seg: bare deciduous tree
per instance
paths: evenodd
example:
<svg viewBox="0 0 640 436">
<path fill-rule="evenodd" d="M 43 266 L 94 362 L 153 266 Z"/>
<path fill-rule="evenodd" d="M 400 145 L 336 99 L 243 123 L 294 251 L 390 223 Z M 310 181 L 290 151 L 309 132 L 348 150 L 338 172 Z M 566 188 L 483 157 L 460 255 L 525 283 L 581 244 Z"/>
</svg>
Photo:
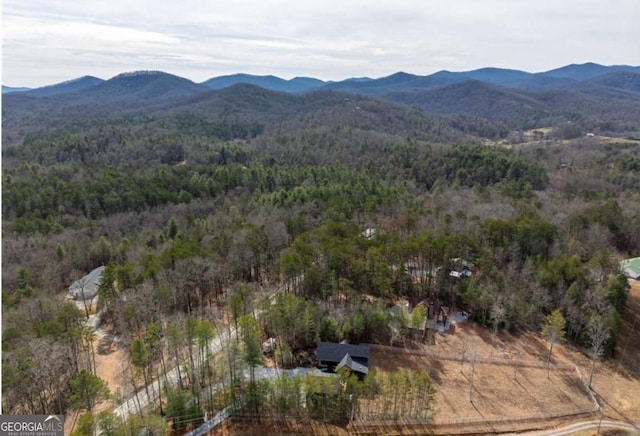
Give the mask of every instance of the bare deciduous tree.
<svg viewBox="0 0 640 436">
<path fill-rule="evenodd" d="M 550 365 L 553 347 L 556 342 L 564 338 L 566 322 L 562 314 L 559 310 L 555 310 L 547 316 L 543 325 L 541 332 L 542 336 L 549 342 L 550 346 L 547 364 L 548 376 L 549 378 Z"/>
<path fill-rule="evenodd" d="M 591 386 L 596 360 L 604 354 L 606 342 L 610 339 L 610 328 L 606 326 L 602 317 L 597 315 L 596 315 L 591 318 L 587 330 L 587 334 L 589 338 L 590 346 L 591 368 L 589 380 L 589 387 Z"/>
</svg>

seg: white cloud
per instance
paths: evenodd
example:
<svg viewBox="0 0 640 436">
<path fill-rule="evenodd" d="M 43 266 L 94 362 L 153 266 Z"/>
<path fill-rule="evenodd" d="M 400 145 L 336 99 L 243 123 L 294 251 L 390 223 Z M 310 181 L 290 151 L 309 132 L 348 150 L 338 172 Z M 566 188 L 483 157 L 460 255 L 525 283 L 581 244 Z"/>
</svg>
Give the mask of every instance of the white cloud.
<svg viewBox="0 0 640 436">
<path fill-rule="evenodd" d="M 145 0 L 79 1 L 55 0 L 6 0 L 3 6 L 3 84 L 37 86 L 88 74 L 107 78 L 121 72 L 142 69 L 159 69 L 200 81 L 216 75 L 243 72 L 284 76 L 307 75 L 334 80 L 356 75 L 381 76 L 401 70 L 425 75 L 441 69 L 465 70 L 487 66 L 495 66 L 539 71 L 574 62 L 587 62 L 640 64 L 640 3 L 636 0 L 578 0 L 522 2 L 507 0 L 398 0 L 394 1 L 326 0 L 321 2 L 281 0 L 215 0 L 153 1 Z"/>
</svg>

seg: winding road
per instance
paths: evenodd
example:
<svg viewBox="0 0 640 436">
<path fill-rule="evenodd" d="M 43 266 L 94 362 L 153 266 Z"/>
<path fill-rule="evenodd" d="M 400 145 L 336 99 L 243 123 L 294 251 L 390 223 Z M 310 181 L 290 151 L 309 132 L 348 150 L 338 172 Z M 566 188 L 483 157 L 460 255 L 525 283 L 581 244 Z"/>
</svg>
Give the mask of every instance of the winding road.
<svg viewBox="0 0 640 436">
<path fill-rule="evenodd" d="M 122 419 L 123 421 L 127 419 L 130 414 L 134 413 L 138 413 L 140 409 L 144 410 L 149 405 L 157 400 L 160 392 L 157 388 L 160 384 L 167 383 L 173 386 L 177 385 L 179 381 L 179 372 L 177 366 L 163 375 L 157 378 L 152 381 L 149 386 L 149 395 L 147 395 L 147 390 L 143 388 L 133 395 L 128 399 L 114 409 L 114 413 Z M 235 333 L 234 328 L 230 333 L 226 333 L 223 337 L 218 336 L 210 342 L 210 350 L 212 354 L 216 354 L 222 350 L 223 343 L 223 339 Z M 201 362 L 195 362 L 196 368 Z"/>
<path fill-rule="evenodd" d="M 590 420 L 592 421 L 579 422 L 551 430 L 537 431 L 522 433 L 517 433 L 518 436 L 567 436 L 586 431 L 599 428 L 604 429 L 614 429 L 628 432 L 629 435 L 640 435 L 640 427 L 620 421 L 601 420 Z"/>
</svg>

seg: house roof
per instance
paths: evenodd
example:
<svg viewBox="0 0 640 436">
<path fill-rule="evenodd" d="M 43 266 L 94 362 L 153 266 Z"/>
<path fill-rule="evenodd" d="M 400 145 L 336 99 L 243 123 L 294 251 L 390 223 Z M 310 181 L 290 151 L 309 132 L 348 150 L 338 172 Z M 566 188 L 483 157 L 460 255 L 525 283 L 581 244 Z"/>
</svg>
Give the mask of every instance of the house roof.
<svg viewBox="0 0 640 436">
<path fill-rule="evenodd" d="M 620 262 L 620 267 L 625 275 L 630 278 L 635 279 L 640 278 L 640 256 L 635 258 L 627 259 Z"/>
<path fill-rule="evenodd" d="M 84 292 L 85 297 L 91 297 L 91 298 L 97 294 L 102 274 L 105 268 L 103 265 L 91 271 L 89 274 L 76 281 L 69 287 L 69 293 L 74 296 L 80 296 Z"/>
<path fill-rule="evenodd" d="M 369 357 L 369 345 L 356 345 L 345 343 L 319 342 L 317 350 L 317 357 L 319 361 L 337 362 L 341 362 L 347 353 L 351 358 L 368 359 Z"/>
<path fill-rule="evenodd" d="M 359 372 L 363 374 L 368 374 L 368 367 L 358 362 L 353 360 L 349 353 L 346 353 L 343 358 L 338 364 L 335 369 L 337 370 L 342 367 L 346 367 L 352 371 Z"/>
</svg>

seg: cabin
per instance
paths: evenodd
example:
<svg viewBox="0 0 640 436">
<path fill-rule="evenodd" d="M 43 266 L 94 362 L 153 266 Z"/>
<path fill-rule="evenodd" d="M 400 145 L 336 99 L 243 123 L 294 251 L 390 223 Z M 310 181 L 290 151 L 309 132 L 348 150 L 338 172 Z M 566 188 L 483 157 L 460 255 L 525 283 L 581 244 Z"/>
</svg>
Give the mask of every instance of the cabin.
<svg viewBox="0 0 640 436">
<path fill-rule="evenodd" d="M 324 369 L 329 372 L 334 372 L 344 367 L 362 379 L 369 371 L 369 345 L 353 345 L 344 341 L 340 343 L 326 342 L 319 342 L 316 353 L 319 368 Z"/>
<path fill-rule="evenodd" d="M 97 295 L 103 272 L 105 268 L 103 265 L 91 271 L 89 274 L 76 281 L 69 287 L 69 295 L 72 299 L 90 301 Z"/>
<path fill-rule="evenodd" d="M 635 258 L 627 259 L 620 262 L 620 268 L 624 275 L 629 279 L 636 280 L 640 280 L 640 256 Z"/>
</svg>

